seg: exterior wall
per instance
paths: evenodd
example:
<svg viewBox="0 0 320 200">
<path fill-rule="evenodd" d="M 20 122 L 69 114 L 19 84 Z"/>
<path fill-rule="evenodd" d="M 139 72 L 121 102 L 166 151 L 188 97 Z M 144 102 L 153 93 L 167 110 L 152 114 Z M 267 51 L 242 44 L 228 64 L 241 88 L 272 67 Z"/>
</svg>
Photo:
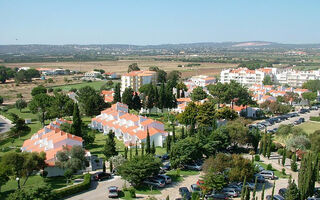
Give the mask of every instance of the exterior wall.
<svg viewBox="0 0 320 200">
<path fill-rule="evenodd" d="M 48 168 L 47 166 L 44 170 L 48 172 L 47 178 L 48 177 L 63 176 L 64 176 L 64 174 L 65 170 L 61 168 L 53 166 L 49 166 Z"/>
<path fill-rule="evenodd" d="M 153 142 L 154 141 L 156 147 L 161 146 L 159 147 L 163 147 L 164 139 L 164 138 L 161 133 L 156 133 L 158 134 L 155 134 L 151 136 L 150 137 L 150 141 L 152 145 Z M 146 139 L 143 139 L 140 141 L 145 143 L 146 141 Z"/>
</svg>

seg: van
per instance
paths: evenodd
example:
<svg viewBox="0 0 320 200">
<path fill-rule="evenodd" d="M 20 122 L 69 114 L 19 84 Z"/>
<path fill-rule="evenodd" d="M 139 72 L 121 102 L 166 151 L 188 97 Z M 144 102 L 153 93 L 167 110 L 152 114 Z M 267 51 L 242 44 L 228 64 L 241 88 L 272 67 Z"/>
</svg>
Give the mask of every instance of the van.
<svg viewBox="0 0 320 200">
<path fill-rule="evenodd" d="M 263 176 L 265 179 L 269 179 L 274 180 L 275 179 L 274 172 L 269 170 L 263 170 L 265 171 L 261 171 L 259 174 Z"/>
</svg>

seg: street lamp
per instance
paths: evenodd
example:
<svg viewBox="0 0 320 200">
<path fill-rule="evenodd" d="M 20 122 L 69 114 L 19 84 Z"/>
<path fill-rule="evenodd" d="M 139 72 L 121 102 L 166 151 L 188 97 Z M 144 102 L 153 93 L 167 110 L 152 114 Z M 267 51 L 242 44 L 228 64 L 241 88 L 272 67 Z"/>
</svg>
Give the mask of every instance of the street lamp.
<svg viewBox="0 0 320 200">
<path fill-rule="evenodd" d="M 18 176 L 16 179 L 18 185 L 18 189 L 20 189 L 20 178 Z"/>
</svg>

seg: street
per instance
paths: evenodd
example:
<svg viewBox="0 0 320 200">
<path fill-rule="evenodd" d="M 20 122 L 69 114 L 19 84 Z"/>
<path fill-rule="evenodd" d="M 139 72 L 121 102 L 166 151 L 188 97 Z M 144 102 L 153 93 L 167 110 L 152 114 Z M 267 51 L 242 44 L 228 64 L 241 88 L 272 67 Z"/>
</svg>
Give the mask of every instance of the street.
<svg viewBox="0 0 320 200">
<path fill-rule="evenodd" d="M 12 126 L 11 122 L 7 119 L 1 115 L 0 116 L 0 134 L 9 131 Z"/>
</svg>

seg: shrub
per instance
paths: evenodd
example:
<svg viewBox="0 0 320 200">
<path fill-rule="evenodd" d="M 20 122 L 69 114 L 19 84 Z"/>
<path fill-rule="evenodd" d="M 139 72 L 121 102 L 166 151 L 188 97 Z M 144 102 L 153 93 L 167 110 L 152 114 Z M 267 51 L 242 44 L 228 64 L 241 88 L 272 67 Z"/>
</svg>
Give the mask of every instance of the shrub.
<svg viewBox="0 0 320 200">
<path fill-rule="evenodd" d="M 279 155 L 283 155 L 284 148 L 283 150 L 283 148 L 279 148 L 277 151 L 277 152 Z"/>
<path fill-rule="evenodd" d="M 268 164 L 267 166 L 267 170 L 272 170 L 273 169 L 271 164 Z"/>
<path fill-rule="evenodd" d="M 50 77 L 47 81 L 47 83 L 53 83 L 53 79 L 51 78 Z"/>
<path fill-rule="evenodd" d="M 82 183 L 75 185 L 70 186 L 59 190 L 54 190 L 54 192 L 57 196 L 59 198 L 64 198 L 64 197 L 72 195 L 88 189 L 90 188 L 91 184 L 91 175 L 89 174 L 85 174 L 84 177 L 84 181 Z"/>
<path fill-rule="evenodd" d="M 63 90 L 61 88 L 57 88 L 53 91 L 57 92 L 61 92 Z"/>
<path fill-rule="evenodd" d="M 49 93 L 53 92 L 53 88 L 49 88 L 48 91 Z"/>
<path fill-rule="evenodd" d="M 320 116 L 318 117 L 313 116 L 311 117 L 310 118 L 311 121 L 315 121 L 320 122 Z"/>
<path fill-rule="evenodd" d="M 258 162 L 259 160 L 260 162 L 260 156 L 259 155 L 255 155 L 254 160 Z"/>
<path fill-rule="evenodd" d="M 130 197 L 132 198 L 136 198 L 136 196 L 135 189 L 132 187 L 129 188 Z"/>
<path fill-rule="evenodd" d="M 282 168 L 282 174 L 285 175 L 286 175 L 286 172 L 285 168 Z"/>
</svg>

